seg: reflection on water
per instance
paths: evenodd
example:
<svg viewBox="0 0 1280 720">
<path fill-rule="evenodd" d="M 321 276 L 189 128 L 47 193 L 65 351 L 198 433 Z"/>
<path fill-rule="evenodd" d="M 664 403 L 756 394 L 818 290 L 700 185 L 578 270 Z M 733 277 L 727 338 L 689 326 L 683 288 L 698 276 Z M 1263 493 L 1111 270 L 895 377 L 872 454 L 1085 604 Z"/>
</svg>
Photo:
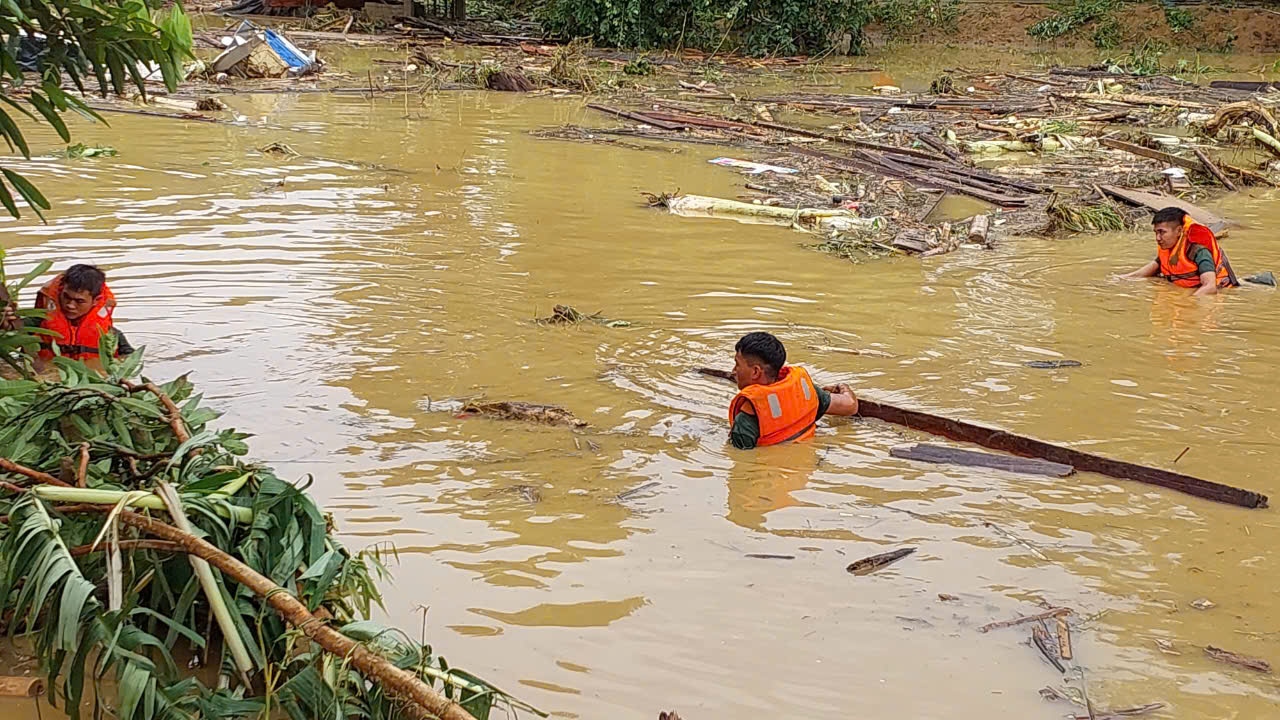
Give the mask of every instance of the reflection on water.
<svg viewBox="0 0 1280 720">
<path fill-rule="evenodd" d="M 410 113 L 392 98 L 234 96 L 238 112 L 288 130 L 213 127 L 128 117 L 77 130 L 80 140 L 117 145 L 119 158 L 19 162 L 56 203 L 50 226 L 7 221 L 4 242 L 18 271 L 42 258 L 102 264 L 122 302 L 117 317 L 159 378 L 189 370 L 232 425 L 256 434 L 254 450 L 288 477 L 309 474 L 353 547 L 392 541 L 401 558 L 386 602 L 391 621 L 413 631 L 426 619 L 428 637 L 445 655 L 564 717 L 650 718 L 665 707 L 708 718 L 787 711 L 795 717 L 864 717 L 984 718 L 994 711 L 1029 718 L 1061 717 L 1068 707 L 1043 703 L 1036 689 L 1062 681 L 1027 645 L 1022 629 L 977 635 L 975 627 L 1050 603 L 1077 609 L 1076 652 L 1099 708 L 1169 702 L 1168 717 L 1262 717 L 1280 697 L 1273 683 L 1202 657 L 1207 643 L 1275 660 L 1280 602 L 1271 590 L 1278 532 L 1270 511 L 1243 511 L 1104 477 L 1047 478 L 920 464 L 888 456 L 891 447 L 920 438 L 909 431 L 859 419 L 826 419 L 813 443 L 745 453 L 727 448 L 724 413 L 733 388 L 692 368 L 729 365 L 734 340 L 747 329 L 773 329 L 821 383 L 850 382 L 862 393 L 1158 466 L 1179 470 L 1277 494 L 1269 468 L 1280 438 L 1270 372 L 1280 321 L 1274 291 L 1250 287 L 1200 302 L 1173 288 L 1112 278 L 1152 255 L 1147 236 L 1004 241 L 997 250 L 852 265 L 801 248 L 802 237 L 777 228 L 678 218 L 643 208 L 639 191 L 671 188 L 732 197 L 738 178 L 707 163 L 715 148 L 660 154 L 531 139 L 526 129 L 583 119 L 576 101 L 453 93 Z M 1242 272 L 1280 268 L 1270 229 L 1280 218 L 1270 193 L 1251 190 L 1219 208 L 1246 221 L 1226 242 Z M 455 416 L 442 401 L 478 397 L 561 404 L 592 425 L 582 432 Z M 631 321 L 631 328 L 537 326 L 530 320 L 560 302 Z M 851 560 L 906 545 L 919 551 L 865 578 L 844 572 Z M 254 148 L 285 140 L 303 156 L 280 160 Z M 1073 358 L 1082 367 L 1042 370 L 1025 361 Z M 1187 602 L 1207 595 L 1218 608 L 1194 611 Z M 1162 654 L 1154 641 L 1170 640 L 1181 655 Z"/>
</svg>

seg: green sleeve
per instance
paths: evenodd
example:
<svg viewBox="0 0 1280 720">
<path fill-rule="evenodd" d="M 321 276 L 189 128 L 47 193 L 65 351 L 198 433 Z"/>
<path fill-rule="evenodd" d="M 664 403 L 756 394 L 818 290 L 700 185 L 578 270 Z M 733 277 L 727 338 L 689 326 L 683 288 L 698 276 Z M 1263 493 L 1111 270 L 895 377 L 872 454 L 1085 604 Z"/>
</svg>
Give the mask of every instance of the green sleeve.
<svg viewBox="0 0 1280 720">
<path fill-rule="evenodd" d="M 1202 274 L 1207 272 L 1216 273 L 1217 269 L 1212 257 L 1211 251 L 1207 248 L 1201 245 L 1196 245 L 1194 250 L 1190 258 L 1197 266 L 1197 273 Z"/>
<path fill-rule="evenodd" d="M 823 417 L 827 412 L 830 406 L 831 400 L 831 394 L 820 388 L 815 388 L 817 392 L 818 406 L 815 422 Z"/>
<path fill-rule="evenodd" d="M 760 436 L 760 430 L 757 418 L 753 415 L 740 411 L 736 416 L 731 430 L 730 439 L 732 445 L 738 449 L 752 449 L 756 447 Z"/>
</svg>

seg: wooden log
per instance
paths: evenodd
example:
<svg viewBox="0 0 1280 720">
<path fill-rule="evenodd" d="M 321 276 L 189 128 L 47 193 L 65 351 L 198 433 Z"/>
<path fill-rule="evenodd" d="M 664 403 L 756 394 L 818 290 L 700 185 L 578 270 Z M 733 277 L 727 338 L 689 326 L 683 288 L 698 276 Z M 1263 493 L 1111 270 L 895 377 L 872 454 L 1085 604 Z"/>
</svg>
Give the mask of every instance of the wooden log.
<svg viewBox="0 0 1280 720">
<path fill-rule="evenodd" d="M 1206 226 L 1219 238 L 1227 236 L 1229 221 L 1205 209 L 1168 195 L 1127 189 L 1111 185 L 1099 185 L 1100 189 L 1108 195 L 1120 200 L 1157 211 L 1165 207 L 1178 207 L 1193 217 L 1195 221 Z"/>
<path fill-rule="evenodd" d="M 1043 193 L 1047 189 L 1042 186 L 969 167 L 961 167 L 951 164 L 911 157 L 898 157 L 893 160 L 900 164 L 940 171 L 952 175 L 981 180 L 989 184 L 1003 186 L 1008 188 L 1036 194 Z"/>
<path fill-rule="evenodd" d="M 1025 457 L 1034 457 L 1075 467 L 1077 471 L 1092 472 L 1119 479 L 1140 482 L 1174 490 L 1206 499 L 1249 508 L 1268 508 L 1268 497 L 1264 494 L 1155 468 L 1114 460 L 991 428 L 860 398 L 858 416 L 873 418 L 958 441 L 967 442 Z M 732 372 L 708 368 L 697 368 L 700 374 L 728 380 L 734 379 Z"/>
<path fill-rule="evenodd" d="M 655 111 L 643 111 L 643 117 L 674 123 L 718 129 L 728 129 L 754 133 L 757 131 L 751 125 L 723 120 Z"/>
<path fill-rule="evenodd" d="M 1280 89 L 1280 83 L 1260 81 L 1242 81 L 1216 80 L 1209 83 L 1209 87 L 1216 89 L 1228 89 L 1245 91 L 1250 92 L 1265 92 L 1269 89 L 1274 88 Z"/>
<path fill-rule="evenodd" d="M 976 128 L 993 132 L 1001 133 L 1007 135 L 1012 138 L 1018 138 L 1018 132 L 1010 128 L 1001 127 L 981 122 L 976 122 L 975 124 Z"/>
<path fill-rule="evenodd" d="M 44 694 L 44 680 L 39 677 L 11 676 L 0 676 L 0 697 L 9 698 L 21 698 L 36 697 Z"/>
<path fill-rule="evenodd" d="M 639 113 L 621 110 L 598 104 L 590 103 L 586 107 L 599 111 L 615 115 L 616 116 L 668 130 L 677 130 L 684 129 L 685 125 L 669 122 L 655 118 L 651 118 Z"/>
<path fill-rule="evenodd" d="M 848 138 L 829 134 L 803 128 L 798 128 L 761 120 L 756 120 L 752 124 L 758 127 L 819 139 L 892 154 L 912 156 L 928 160 L 940 161 L 944 158 L 934 154 L 908 148 L 904 148 Z"/>
<path fill-rule="evenodd" d="M 1265 660 L 1242 655 L 1212 646 L 1206 646 L 1205 652 L 1210 658 L 1260 672 L 1271 674 L 1272 669 L 1270 663 Z"/>
<path fill-rule="evenodd" d="M 923 462 L 992 468 L 1017 473 L 1044 475 L 1055 477 L 1065 477 L 1075 472 L 1073 466 L 1037 459 L 995 454 L 927 444 L 918 444 L 910 447 L 895 447 L 890 450 L 890 455 L 899 458 L 919 461 Z"/>
<path fill-rule="evenodd" d="M 860 398 L 858 416 L 875 418 L 948 438 L 1027 457 L 1035 457 L 1075 467 L 1077 471 L 1092 472 L 1119 479 L 1135 481 L 1175 490 L 1201 498 L 1249 508 L 1267 508 L 1268 498 L 1264 494 L 1155 468 L 1110 459 L 999 430 L 918 411 L 905 409 Z"/>
<path fill-rule="evenodd" d="M 1204 168 L 1218 180 L 1224 187 L 1230 191 L 1237 191 L 1238 189 L 1222 172 L 1211 160 L 1205 153 L 1198 148 L 1193 148 L 1193 152 L 1200 161 Z"/>
<path fill-rule="evenodd" d="M 1149 95 L 1113 93 L 1102 95 L 1088 93 L 1068 92 L 1056 92 L 1055 95 L 1060 98 L 1093 101 L 1106 101 L 1136 105 L 1186 108 L 1191 109 L 1213 109 L 1213 106 L 1204 103 Z"/>
<path fill-rule="evenodd" d="M 926 132 L 919 132 L 915 134 L 918 139 L 927 146 L 951 159 L 952 161 L 962 165 L 968 162 L 967 156 L 957 150 L 938 138 Z"/>
<path fill-rule="evenodd" d="M 988 240 L 990 221 L 989 215 L 976 215 L 971 222 L 967 237 L 970 242 L 976 242 L 986 244 Z"/>
<path fill-rule="evenodd" d="M 1070 660 L 1073 656 L 1072 644 L 1070 634 L 1069 626 L 1066 620 L 1059 615 L 1056 619 L 1058 642 L 1060 655 L 1063 659 Z"/>
</svg>

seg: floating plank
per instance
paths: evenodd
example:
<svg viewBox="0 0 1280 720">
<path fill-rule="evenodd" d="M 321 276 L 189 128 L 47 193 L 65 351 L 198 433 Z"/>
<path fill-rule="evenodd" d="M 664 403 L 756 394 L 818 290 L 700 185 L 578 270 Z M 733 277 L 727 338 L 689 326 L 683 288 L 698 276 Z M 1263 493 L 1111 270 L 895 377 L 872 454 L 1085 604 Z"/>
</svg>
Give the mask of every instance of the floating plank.
<svg viewBox="0 0 1280 720">
<path fill-rule="evenodd" d="M 1217 80 L 1210 82 L 1209 87 L 1217 89 L 1228 89 L 1245 91 L 1250 92 L 1265 92 L 1271 88 L 1280 89 L 1280 83 L 1275 82 L 1257 81 L 1241 81 Z"/>
<path fill-rule="evenodd" d="M 1264 494 L 1172 472 L 1112 459 L 1063 447 L 996 429 L 893 406 L 859 398 L 859 416 L 874 418 L 956 440 L 1027 457 L 1035 457 L 1072 466 L 1078 471 L 1092 472 L 1119 479 L 1136 481 L 1176 490 L 1202 498 L 1249 508 L 1267 508 L 1268 498 Z"/>
<path fill-rule="evenodd" d="M 1100 189 L 1111 196 L 1132 204 L 1156 210 L 1171 206 L 1180 208 L 1193 217 L 1197 222 L 1206 226 L 1219 238 L 1226 236 L 1228 231 L 1228 220 L 1200 207 L 1165 194 L 1160 194 L 1122 188 L 1112 185 L 1100 185 Z"/>
<path fill-rule="evenodd" d="M 1038 459 L 988 453 L 928 444 L 918 444 L 913 446 L 892 448 L 889 453 L 894 457 L 925 462 L 990 468 L 1017 473 L 1065 477 L 1074 473 L 1075 468 L 1070 465 Z"/>
<path fill-rule="evenodd" d="M 965 442 L 1026 457 L 1033 457 L 1072 466 L 1078 471 L 1091 472 L 1119 479 L 1140 482 L 1170 489 L 1214 501 L 1250 508 L 1268 508 L 1268 497 L 1264 494 L 1190 476 L 1108 458 L 1063 447 L 996 429 L 860 398 L 858 416 L 873 418 L 958 441 Z M 728 380 L 733 380 L 732 372 L 709 368 L 697 368 L 700 374 Z"/>
</svg>

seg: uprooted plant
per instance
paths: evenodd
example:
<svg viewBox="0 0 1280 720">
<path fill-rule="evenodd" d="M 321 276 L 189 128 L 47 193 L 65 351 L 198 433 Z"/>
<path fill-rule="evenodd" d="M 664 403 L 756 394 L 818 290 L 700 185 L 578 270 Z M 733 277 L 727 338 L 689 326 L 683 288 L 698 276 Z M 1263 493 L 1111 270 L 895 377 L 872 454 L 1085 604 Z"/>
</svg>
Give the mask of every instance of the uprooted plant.
<svg viewBox="0 0 1280 720">
<path fill-rule="evenodd" d="M 39 336 L 26 329 L 0 332 L 0 351 L 23 378 L 0 381 L 0 613 L 11 635 L 28 635 L 49 678 L 49 701 L 77 720 L 85 703 L 126 720 L 147 718 L 322 717 L 486 719 L 494 706 L 538 712 L 474 676 L 453 668 L 429 647 L 367 619 L 373 606 L 382 604 L 377 581 L 384 573 L 385 548 L 353 553 L 341 545 L 306 488 L 279 479 L 270 468 L 246 461 L 246 434 L 210 426 L 219 413 L 206 407 L 185 375 L 162 385 L 141 377 L 143 350 L 117 360 L 110 335 L 100 343 L 101 370 L 55 356 L 56 380 L 37 379 L 28 362 L 8 356 L 31 348 Z M 221 680 L 212 688 L 179 668 L 179 657 L 216 664 Z M 12 296 L 48 265 L 42 265 L 3 293 Z"/>
</svg>

